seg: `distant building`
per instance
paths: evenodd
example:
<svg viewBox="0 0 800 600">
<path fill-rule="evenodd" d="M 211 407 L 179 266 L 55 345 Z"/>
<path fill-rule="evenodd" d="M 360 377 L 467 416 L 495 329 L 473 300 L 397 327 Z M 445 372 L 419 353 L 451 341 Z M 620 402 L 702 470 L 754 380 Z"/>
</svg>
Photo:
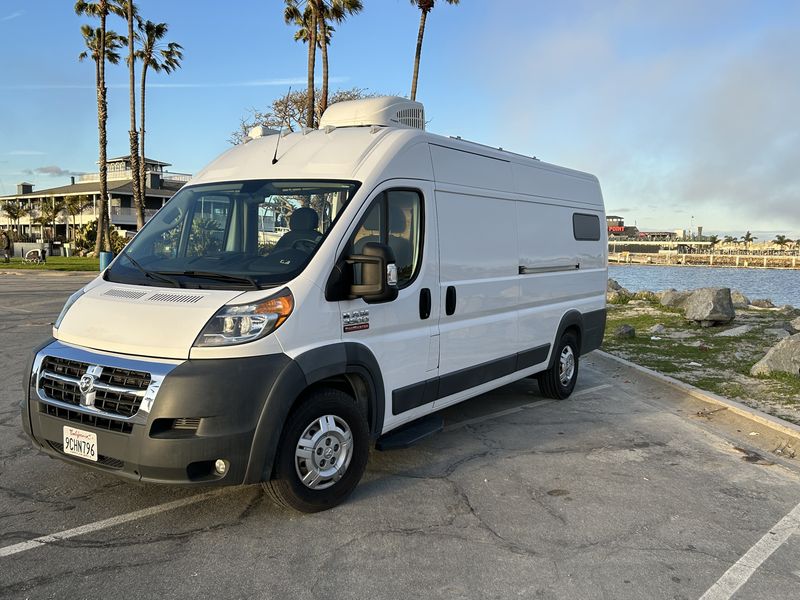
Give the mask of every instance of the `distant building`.
<svg viewBox="0 0 800 600">
<path fill-rule="evenodd" d="M 35 191 L 33 184 L 26 182 L 18 183 L 16 195 L 0 196 L 0 229 L 15 230 L 22 237 L 51 239 L 68 238 L 67 231 L 73 224 L 73 218 L 63 211 L 57 215 L 54 232 L 52 225 L 41 225 L 35 220 L 40 216 L 43 202 L 54 204 L 72 197 L 82 197 L 87 205 L 83 212 L 74 217 L 75 226 L 80 226 L 97 218 L 97 207 L 100 196 L 100 172 L 73 177 L 69 185 Z M 132 231 L 136 230 L 136 214 L 133 206 L 132 177 L 130 155 L 107 160 L 109 209 L 112 226 L 118 229 Z M 146 172 L 145 221 L 149 218 L 190 179 L 191 175 L 164 171 L 171 164 L 146 158 Z M 23 209 L 23 214 L 17 223 L 1 207 L 8 201 L 19 202 Z"/>
</svg>

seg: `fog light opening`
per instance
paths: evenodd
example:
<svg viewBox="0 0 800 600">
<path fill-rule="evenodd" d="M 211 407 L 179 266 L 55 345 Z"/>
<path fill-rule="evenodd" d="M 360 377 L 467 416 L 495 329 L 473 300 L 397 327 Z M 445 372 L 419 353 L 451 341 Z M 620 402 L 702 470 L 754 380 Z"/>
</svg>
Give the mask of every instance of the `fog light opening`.
<svg viewBox="0 0 800 600">
<path fill-rule="evenodd" d="M 219 475 L 223 475 L 227 472 L 228 466 L 226 461 L 222 459 L 217 459 L 214 464 L 215 472 Z"/>
</svg>

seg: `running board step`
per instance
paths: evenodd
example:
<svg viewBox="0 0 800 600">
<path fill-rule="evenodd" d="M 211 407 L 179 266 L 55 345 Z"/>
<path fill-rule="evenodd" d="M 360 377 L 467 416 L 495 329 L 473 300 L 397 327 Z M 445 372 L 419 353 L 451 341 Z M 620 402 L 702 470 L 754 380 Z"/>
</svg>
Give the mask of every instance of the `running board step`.
<svg viewBox="0 0 800 600">
<path fill-rule="evenodd" d="M 376 449 L 382 451 L 393 450 L 407 448 L 417 443 L 427 437 L 443 430 L 444 426 L 444 421 L 441 415 L 437 414 L 433 414 L 421 418 L 390 432 L 378 439 L 376 443 Z"/>
</svg>

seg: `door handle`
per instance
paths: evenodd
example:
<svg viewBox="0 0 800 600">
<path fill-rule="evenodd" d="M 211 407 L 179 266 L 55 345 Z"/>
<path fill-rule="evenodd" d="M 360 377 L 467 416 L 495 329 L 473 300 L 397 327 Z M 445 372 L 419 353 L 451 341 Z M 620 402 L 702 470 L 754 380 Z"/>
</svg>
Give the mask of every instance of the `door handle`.
<svg viewBox="0 0 800 600">
<path fill-rule="evenodd" d="M 419 311 L 420 319 L 424 320 L 430 317 L 432 305 L 431 293 L 430 289 L 426 288 L 422 288 L 420 292 L 419 303 Z"/>
<path fill-rule="evenodd" d="M 445 311 L 447 316 L 454 314 L 456 307 L 457 300 L 456 297 L 456 290 L 454 286 L 448 286 L 446 290 L 446 298 Z"/>
</svg>

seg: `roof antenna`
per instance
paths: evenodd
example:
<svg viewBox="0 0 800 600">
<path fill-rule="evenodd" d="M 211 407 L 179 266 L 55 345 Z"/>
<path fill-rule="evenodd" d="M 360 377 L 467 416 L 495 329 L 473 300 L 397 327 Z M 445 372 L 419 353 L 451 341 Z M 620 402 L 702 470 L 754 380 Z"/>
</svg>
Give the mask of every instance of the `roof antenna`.
<svg viewBox="0 0 800 600">
<path fill-rule="evenodd" d="M 280 140 L 282 136 L 282 130 L 287 118 L 288 114 L 289 103 L 291 90 L 291 85 L 288 90 L 285 102 L 283 120 L 282 118 L 280 129 L 277 137 L 276 146 L 272 162 L 273 165 L 278 162 L 277 154 Z"/>
</svg>

